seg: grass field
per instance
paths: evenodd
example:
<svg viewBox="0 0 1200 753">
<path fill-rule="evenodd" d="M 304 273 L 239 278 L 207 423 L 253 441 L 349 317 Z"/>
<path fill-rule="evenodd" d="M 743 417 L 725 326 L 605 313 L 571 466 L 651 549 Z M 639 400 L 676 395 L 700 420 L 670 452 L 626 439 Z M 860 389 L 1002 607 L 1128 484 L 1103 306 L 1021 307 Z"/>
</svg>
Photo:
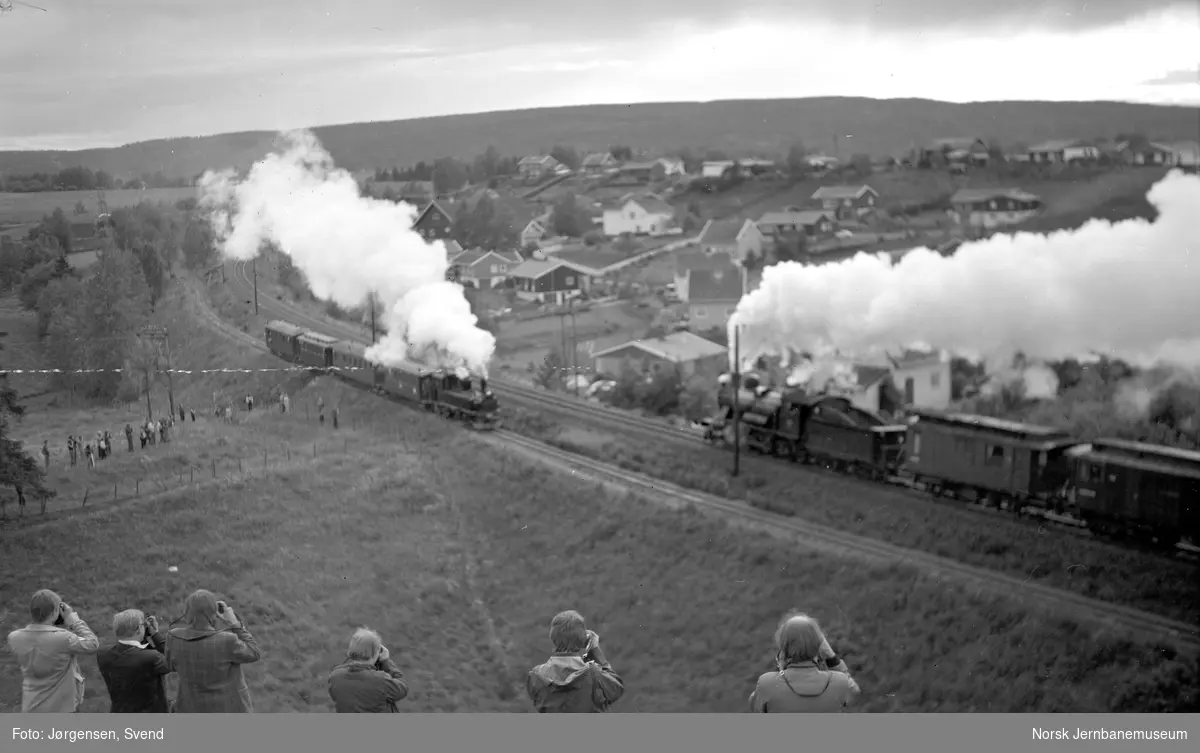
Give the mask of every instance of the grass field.
<svg viewBox="0 0 1200 753">
<path fill-rule="evenodd" d="M 888 542 L 1031 579 L 1107 601 L 1126 604 L 1193 622 L 1200 622 L 1200 567 L 1191 562 L 1171 561 L 1097 541 L 1045 530 L 1029 522 L 1014 522 L 1006 516 L 985 515 L 905 491 L 866 484 L 807 468 L 793 469 L 747 455 L 747 464 L 738 479 L 730 478 L 732 455 L 728 450 L 698 446 L 685 448 L 590 429 L 587 437 L 568 432 L 552 418 L 510 407 L 506 427 L 573 451 L 684 486 L 761 505 L 769 500 L 773 508 L 799 517 Z"/>
<path fill-rule="evenodd" d="M 0 192 L 0 222 L 24 223 L 35 222 L 60 207 L 71 218 L 77 203 L 81 201 L 93 217 L 98 211 L 97 193 L 93 191 L 58 191 L 54 192 L 22 193 Z M 135 205 L 144 201 L 173 203 L 181 199 L 198 197 L 197 188 L 166 188 L 139 190 L 105 190 L 105 198 L 110 210 Z"/>
<path fill-rule="evenodd" d="M 520 687 L 526 670 L 547 656 L 547 620 L 560 609 L 577 608 L 587 616 L 629 689 L 617 710 L 627 712 L 742 712 L 755 677 L 769 666 L 773 623 L 788 607 L 805 607 L 820 617 L 865 690 L 860 708 L 870 711 L 1196 711 L 1197 657 L 1166 646 L 1092 632 L 1060 617 L 1033 614 L 983 594 L 969 593 L 901 566 L 885 568 L 810 552 L 771 536 L 735 529 L 690 510 L 674 511 L 592 487 L 472 442 L 455 427 L 369 395 L 320 382 L 296 397 L 299 404 L 313 399 L 313 389 L 340 403 L 347 421 L 374 421 L 375 440 L 355 453 L 325 456 L 305 468 L 290 468 L 152 500 L 54 522 L 51 529 L 10 530 L 0 597 L 0 621 L 6 631 L 24 623 L 29 592 L 41 586 L 57 589 L 108 643 L 112 613 L 136 605 L 169 620 L 178 616 L 185 594 L 208 586 L 232 603 L 264 647 L 264 659 L 247 670 L 258 712 L 329 712 L 326 673 L 339 662 L 350 629 L 362 622 L 380 630 L 412 685 L 404 711 L 530 711 Z M 13 712 L 19 703 L 20 675 L 7 651 L 0 661 L 0 707 Z M 86 712 L 107 711 L 106 692 L 93 660 L 85 658 Z M 255 429 L 288 433 L 301 419 L 264 413 Z"/>
</svg>

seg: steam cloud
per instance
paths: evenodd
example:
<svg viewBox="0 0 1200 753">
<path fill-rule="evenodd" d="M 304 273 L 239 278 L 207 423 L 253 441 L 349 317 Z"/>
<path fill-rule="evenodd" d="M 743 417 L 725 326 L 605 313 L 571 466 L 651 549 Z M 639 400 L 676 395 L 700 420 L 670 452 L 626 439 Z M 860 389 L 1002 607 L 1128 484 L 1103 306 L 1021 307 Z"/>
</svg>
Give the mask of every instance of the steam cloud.
<svg viewBox="0 0 1200 753">
<path fill-rule="evenodd" d="M 446 249 L 440 241 L 427 242 L 411 228 L 417 210 L 407 205 L 361 196 L 356 181 L 347 171 L 339 169 L 311 132 L 299 131 L 283 134 L 284 149 L 255 163 L 244 180 L 237 180 L 233 171 L 208 172 L 200 179 L 204 205 L 208 210 L 224 256 L 238 260 L 254 259 L 264 243 L 272 243 L 288 255 L 307 278 L 315 296 L 349 308 L 363 305 L 373 293 L 384 309 L 383 323 L 388 334 L 366 352 L 368 357 L 389 365 L 414 356 L 430 359 L 443 366 L 463 366 L 484 373 L 495 348 L 495 337 L 480 328 L 460 285 L 444 280 L 448 264 Z"/>
<path fill-rule="evenodd" d="M 784 263 L 765 269 L 760 287 L 743 298 L 730 322 L 730 339 L 738 326 L 742 357 L 812 353 L 817 360 L 833 356 L 868 357 L 921 341 L 955 353 L 1010 363 L 1017 352 L 1024 353 L 1030 363 L 1097 352 L 1142 366 L 1164 362 L 1200 364 L 1200 254 L 1192 254 L 1200 244 L 1200 178 L 1174 171 L 1150 189 L 1148 199 L 1160 214 L 1154 222 L 1137 220 L 1115 223 L 1095 219 L 1076 230 L 1044 234 L 999 235 L 963 246 L 949 259 L 929 249 L 917 249 L 895 262 L 885 255 L 861 254 L 843 262 L 819 266 Z M 1039 369 L 1033 376 L 1039 392 L 1051 391 L 1056 385 Z"/>
</svg>

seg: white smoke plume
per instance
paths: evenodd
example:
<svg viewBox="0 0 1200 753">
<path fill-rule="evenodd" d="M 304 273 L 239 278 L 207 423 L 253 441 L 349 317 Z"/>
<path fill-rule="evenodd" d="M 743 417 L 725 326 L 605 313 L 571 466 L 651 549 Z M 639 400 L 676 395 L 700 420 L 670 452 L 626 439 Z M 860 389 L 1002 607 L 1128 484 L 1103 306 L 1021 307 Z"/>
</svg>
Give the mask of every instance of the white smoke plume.
<svg viewBox="0 0 1200 753">
<path fill-rule="evenodd" d="M 1147 197 L 1160 213 L 1154 222 L 1137 220 L 1115 223 L 1094 219 L 1078 229 L 1048 234 L 999 234 L 983 241 L 963 244 L 954 256 L 944 257 L 929 249 L 917 249 L 893 263 L 886 255 L 861 254 L 843 262 L 819 266 L 784 263 L 765 269 L 761 285 L 742 300 L 730 322 L 730 338 L 739 326 L 741 354 L 783 354 L 789 350 L 823 355 L 834 350 L 857 357 L 921 340 L 948 351 L 1009 359 L 1019 350 L 1032 364 L 1091 350 L 1141 366 L 1165 360 L 1200 362 L 1200 254 L 1192 253 L 1200 248 L 1200 178 L 1174 171 L 1150 189 Z"/>
<path fill-rule="evenodd" d="M 241 261 L 255 258 L 264 244 L 274 243 L 307 277 L 314 295 L 348 308 L 363 305 L 373 293 L 382 305 L 386 335 L 367 352 L 369 357 L 388 364 L 420 355 L 445 366 L 465 366 L 484 373 L 495 348 L 495 337 L 478 327 L 461 285 L 444 280 L 448 264 L 446 249 L 440 241 L 427 242 L 411 228 L 417 210 L 407 205 L 361 196 L 356 181 L 347 171 L 339 169 L 311 132 L 300 131 L 283 134 L 283 149 L 254 164 L 245 178 L 239 181 L 231 170 L 202 176 L 203 205 L 208 209 L 224 255 Z"/>
</svg>

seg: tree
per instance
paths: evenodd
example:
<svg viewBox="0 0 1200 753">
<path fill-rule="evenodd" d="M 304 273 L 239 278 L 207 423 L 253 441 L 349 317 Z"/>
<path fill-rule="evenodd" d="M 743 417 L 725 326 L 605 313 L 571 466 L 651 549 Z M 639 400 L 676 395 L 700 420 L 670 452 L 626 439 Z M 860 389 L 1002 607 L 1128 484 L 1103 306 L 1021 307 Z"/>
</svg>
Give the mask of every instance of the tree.
<svg viewBox="0 0 1200 753">
<path fill-rule="evenodd" d="M 70 221 L 61 207 L 56 207 L 49 217 L 44 217 L 42 221 L 43 232 L 56 240 L 59 246 L 64 252 L 69 254 L 72 250 L 72 245 Z"/>
<path fill-rule="evenodd" d="M 574 194 L 567 194 L 554 204 L 552 216 L 552 229 L 557 236 L 580 237 L 590 228 L 591 223 L 580 207 Z"/>
<path fill-rule="evenodd" d="M 74 215 L 86 215 L 88 212 L 87 208 L 82 201 L 77 201 L 74 208 Z"/>
<path fill-rule="evenodd" d="M 580 164 L 580 158 L 577 152 L 573 147 L 562 145 L 556 145 L 551 149 L 550 156 L 562 164 L 574 170 L 578 168 Z"/>
<path fill-rule="evenodd" d="M 79 300 L 83 292 L 83 285 L 76 277 L 65 275 L 52 280 L 41 290 L 36 307 L 38 319 L 38 338 L 45 338 L 48 334 L 53 314 L 59 306 L 72 306 Z"/>
<path fill-rule="evenodd" d="M 609 153 L 613 156 L 615 160 L 622 162 L 630 161 L 633 156 L 633 151 L 631 147 L 622 145 L 615 145 L 609 148 Z"/>
<path fill-rule="evenodd" d="M 84 306 L 82 311 L 83 333 L 87 340 L 86 358 L 90 368 L 104 370 L 90 375 L 87 381 L 89 396 L 112 398 L 120 386 L 120 375 L 112 371 L 122 368 L 127 357 L 135 334 L 145 322 L 150 308 L 150 293 L 139 261 L 131 252 L 108 248 L 100 253 L 100 257 L 85 285 Z"/>
<path fill-rule="evenodd" d="M 71 301 L 59 304 L 50 312 L 44 344 L 44 356 L 49 367 L 62 370 L 63 373 L 53 375 L 53 383 L 56 388 L 69 387 L 73 394 L 80 381 L 70 379 L 70 372 L 85 367 L 86 354 L 84 350 L 83 330 L 81 322 L 82 301 L 78 298 Z"/>
<path fill-rule="evenodd" d="M 149 289 L 151 306 L 155 305 L 164 292 L 167 280 L 166 267 L 159 250 L 153 243 L 145 243 L 138 245 L 134 252 L 141 266 L 145 281 Z"/>
<path fill-rule="evenodd" d="M 433 166 L 431 176 L 435 189 L 439 193 L 447 193 L 455 191 L 461 188 L 467 183 L 468 173 L 465 167 L 456 160 L 447 157 L 437 160 Z"/>
<path fill-rule="evenodd" d="M 697 421 L 714 415 L 717 410 L 716 389 L 714 384 L 703 379 L 693 378 L 686 381 L 681 392 L 679 402 L 679 409 L 681 414 L 690 421 Z"/>
<path fill-rule="evenodd" d="M 25 451 L 21 442 L 11 439 L 9 435 L 11 420 L 21 421 L 25 413 L 25 408 L 17 402 L 17 393 L 9 384 L 6 376 L 0 376 L 0 487 L 11 487 L 15 492 L 22 510 L 25 504 L 25 492 L 29 491 L 38 497 L 43 499 L 54 496 L 55 492 L 46 486 L 45 472 L 36 459 L 29 453 Z"/>
<path fill-rule="evenodd" d="M 807 153 L 805 146 L 800 141 L 796 141 L 791 146 L 788 151 L 786 159 L 786 163 L 789 175 L 794 179 L 799 179 L 806 175 L 808 171 L 808 166 L 805 160 Z"/>
<path fill-rule="evenodd" d="M 187 266 L 192 269 L 201 269 L 206 268 L 213 262 L 215 255 L 214 235 L 210 224 L 197 218 L 190 218 L 186 223 L 181 244 L 184 261 Z"/>
<path fill-rule="evenodd" d="M 489 145 L 483 154 L 477 158 L 475 167 L 479 177 L 486 178 L 491 178 L 497 175 L 501 160 L 500 156 L 497 150 L 494 146 Z"/>
<path fill-rule="evenodd" d="M 535 373 L 534 379 L 536 384 L 546 389 L 555 389 L 563 385 L 563 375 L 566 370 L 566 362 L 560 348 L 555 347 L 550 349 Z"/>
<path fill-rule="evenodd" d="M 870 156 L 866 154 L 856 154 L 851 157 L 849 164 L 852 170 L 861 177 L 866 178 L 873 174 L 873 169 L 872 160 Z"/>
</svg>

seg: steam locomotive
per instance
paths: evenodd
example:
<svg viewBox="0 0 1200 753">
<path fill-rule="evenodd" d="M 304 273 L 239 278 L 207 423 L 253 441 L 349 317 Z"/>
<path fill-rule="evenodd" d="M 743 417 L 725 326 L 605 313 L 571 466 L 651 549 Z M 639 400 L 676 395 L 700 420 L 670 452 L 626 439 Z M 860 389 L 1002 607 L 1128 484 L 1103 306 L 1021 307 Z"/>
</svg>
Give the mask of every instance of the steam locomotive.
<svg viewBox="0 0 1200 753">
<path fill-rule="evenodd" d="M 366 348 L 358 343 L 338 339 L 313 331 L 309 331 L 285 321 L 275 320 L 265 326 L 265 339 L 268 350 L 285 361 L 331 373 L 340 378 L 368 389 L 415 405 L 478 429 L 494 429 L 499 427 L 498 402 L 483 376 L 471 374 L 467 369 L 448 370 L 428 368 L 418 364 L 406 362 L 385 366 L 366 357 Z"/>
<path fill-rule="evenodd" d="M 926 410 L 911 410 L 903 424 L 889 423 L 877 414 L 856 406 L 846 397 L 830 394 L 811 394 L 802 389 L 771 389 L 756 374 L 744 374 L 738 386 L 731 375 L 722 375 L 718 391 L 719 412 L 706 422 L 706 440 L 715 444 L 732 442 L 735 411 L 740 425 L 738 438 L 749 451 L 825 467 L 879 482 L 899 483 L 942 496 L 1009 510 L 1018 515 L 1028 512 L 1048 513 L 1104 536 L 1133 538 L 1156 547 L 1172 548 L 1180 542 L 1200 546 L 1200 453 L 1166 446 L 1108 438 L 1085 442 L 1057 429 L 982 416 Z"/>
</svg>

